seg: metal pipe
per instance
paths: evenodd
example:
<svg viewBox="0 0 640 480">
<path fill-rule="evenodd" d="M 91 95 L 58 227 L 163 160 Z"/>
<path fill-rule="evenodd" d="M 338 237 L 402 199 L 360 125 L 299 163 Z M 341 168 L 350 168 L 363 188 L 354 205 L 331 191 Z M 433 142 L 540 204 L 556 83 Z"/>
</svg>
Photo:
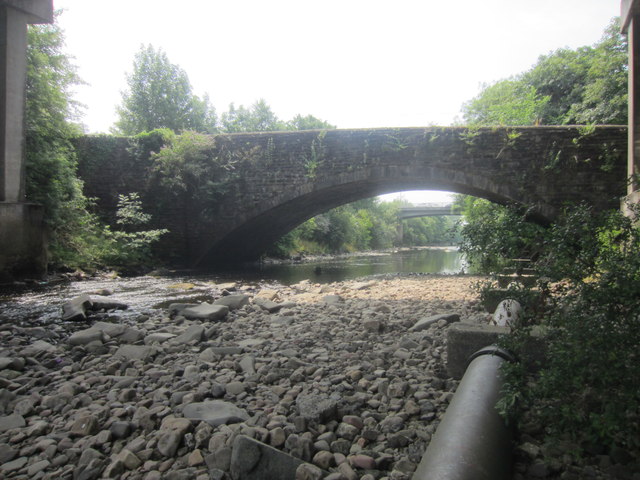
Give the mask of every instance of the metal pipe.
<svg viewBox="0 0 640 480">
<path fill-rule="evenodd" d="M 470 357 L 469 364 L 453 398 L 435 434 L 413 476 L 413 480 L 508 480 L 512 478 L 512 432 L 495 408 L 502 385 L 500 366 L 505 360 L 513 361 L 511 355 L 496 346 L 490 346 L 480 350 Z"/>
</svg>

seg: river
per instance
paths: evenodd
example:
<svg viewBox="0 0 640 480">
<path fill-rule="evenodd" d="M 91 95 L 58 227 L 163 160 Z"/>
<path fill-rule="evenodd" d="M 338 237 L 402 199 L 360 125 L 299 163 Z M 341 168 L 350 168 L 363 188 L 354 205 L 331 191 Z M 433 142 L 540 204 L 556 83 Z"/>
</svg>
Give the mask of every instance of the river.
<svg viewBox="0 0 640 480">
<path fill-rule="evenodd" d="M 0 325 L 41 326 L 59 322 L 61 307 L 65 301 L 85 292 L 96 292 L 102 289 L 113 291 L 117 299 L 128 304 L 130 309 L 118 315 L 121 319 L 132 318 L 141 313 L 153 314 L 156 310 L 176 301 L 199 302 L 211 300 L 212 285 L 228 282 L 237 282 L 241 284 L 274 284 L 292 285 L 308 279 L 311 283 L 330 283 L 374 275 L 399 273 L 436 274 L 454 274 L 462 272 L 465 268 L 463 257 L 455 247 L 406 249 L 390 252 L 374 252 L 335 257 L 320 257 L 312 261 L 265 263 L 213 274 L 195 274 L 191 272 L 176 272 L 166 276 L 145 276 L 122 278 L 110 278 L 100 277 L 86 281 L 70 282 L 53 285 L 29 286 L 20 291 L 10 291 L 0 292 Z"/>
</svg>

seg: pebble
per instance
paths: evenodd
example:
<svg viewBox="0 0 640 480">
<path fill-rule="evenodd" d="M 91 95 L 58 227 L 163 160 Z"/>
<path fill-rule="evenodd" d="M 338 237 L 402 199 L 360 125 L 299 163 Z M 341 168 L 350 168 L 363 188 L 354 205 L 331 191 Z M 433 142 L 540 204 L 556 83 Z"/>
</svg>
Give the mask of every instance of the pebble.
<svg viewBox="0 0 640 480">
<path fill-rule="evenodd" d="M 423 452 L 446 407 L 457 382 L 440 380 L 449 322 L 478 315 L 472 277 L 384 276 L 371 280 L 316 285 L 307 281 L 288 287 L 275 285 L 260 289 L 250 285 L 229 285 L 224 294 L 215 284 L 196 284 L 182 290 L 205 297 L 203 291 L 211 292 L 206 303 L 195 303 L 192 296 L 175 296 L 180 284 L 166 293 L 171 306 L 138 311 L 117 301 L 98 299 L 101 305 L 119 309 L 118 313 L 90 310 L 85 297 L 75 301 L 77 320 L 56 324 L 49 329 L 6 326 L 8 342 L 0 346 L 0 372 L 8 372 L 0 389 L 0 472 L 7 478 L 129 478 L 133 480 L 229 478 L 233 465 L 232 458 L 252 459 L 234 452 L 235 445 L 259 445 L 262 457 L 276 451 L 290 459 L 297 479 L 336 478 L 349 479 L 392 478 L 411 474 L 416 466 L 414 451 Z M 413 328 L 417 321 L 439 316 L 428 329 Z M 116 279 L 109 287 L 116 299 L 119 293 Z M 237 443 L 239 437 L 252 439 L 257 444 Z"/>
</svg>

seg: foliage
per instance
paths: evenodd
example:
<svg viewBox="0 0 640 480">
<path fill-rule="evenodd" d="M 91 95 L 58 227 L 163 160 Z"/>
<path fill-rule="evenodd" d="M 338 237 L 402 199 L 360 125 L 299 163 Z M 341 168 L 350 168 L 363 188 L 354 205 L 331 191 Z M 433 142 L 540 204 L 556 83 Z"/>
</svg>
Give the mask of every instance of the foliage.
<svg viewBox="0 0 640 480">
<path fill-rule="evenodd" d="M 194 205 L 204 206 L 202 213 L 206 219 L 219 199 L 228 189 L 233 181 L 238 175 L 236 168 L 237 159 L 216 157 L 212 154 L 215 143 L 214 137 L 190 131 L 186 131 L 179 135 L 172 134 L 165 139 L 165 144 L 158 153 L 153 154 L 153 170 L 154 180 L 158 182 L 166 193 L 165 197 L 160 201 L 172 203 L 177 202 L 184 208 Z"/>
<path fill-rule="evenodd" d="M 470 125 L 488 125 L 577 124 L 627 124 L 627 50 L 626 39 L 620 32 L 618 19 L 613 19 L 599 42 L 592 46 L 581 47 L 575 50 L 561 49 L 540 57 L 531 69 L 518 76 L 485 86 L 478 96 L 462 106 L 463 119 Z"/>
<path fill-rule="evenodd" d="M 489 85 L 485 85 L 481 93 L 463 106 L 465 120 L 471 125 L 531 125 L 539 121 L 550 97 L 539 95 L 534 87 L 526 84 L 520 80 L 508 79 Z"/>
<path fill-rule="evenodd" d="M 404 234 L 402 243 L 398 241 L 399 209 L 405 204 L 401 201 L 381 202 L 375 198 L 369 198 L 338 207 L 308 220 L 286 235 L 267 253 L 276 256 L 283 257 L 301 254 L 318 253 L 340 253 L 405 246 L 448 244 L 452 241 L 452 233 L 454 222 L 451 217 L 441 217 L 419 218 L 404 220 Z"/>
<path fill-rule="evenodd" d="M 176 132 L 191 130 L 206 133 L 216 132 L 216 114 L 207 97 L 200 98 L 194 94 L 186 72 L 176 65 L 171 64 L 166 54 L 160 49 L 156 51 L 151 44 L 140 48 L 139 52 L 135 55 L 132 74 L 127 76 L 128 90 L 122 93 L 122 103 L 117 110 L 119 118 L 116 124 L 117 134 L 132 135 L 160 128 L 168 128 Z"/>
<path fill-rule="evenodd" d="M 118 208 L 116 214 L 117 224 L 122 230 L 105 230 L 108 244 L 110 248 L 103 254 L 103 260 L 107 265 L 132 270 L 137 270 L 141 267 L 151 265 L 153 258 L 151 247 L 169 230 L 159 229 L 143 230 L 151 220 L 151 215 L 143 212 L 141 199 L 137 192 L 119 195 Z"/>
<path fill-rule="evenodd" d="M 82 193 L 82 183 L 76 176 L 76 157 L 71 141 L 82 129 L 72 121 L 79 115 L 79 106 L 70 100 L 70 93 L 74 86 L 81 82 L 68 56 L 63 52 L 64 34 L 56 24 L 29 26 L 28 33 L 25 125 L 26 129 L 26 196 L 28 201 L 43 205 L 45 219 L 49 233 L 49 247 L 50 263 L 54 266 L 64 265 L 81 266 L 90 264 L 99 256 L 100 230 L 96 219 L 89 212 L 90 203 Z"/>
<path fill-rule="evenodd" d="M 640 394 L 637 388 L 637 380 L 640 376 L 640 320 L 640 227 L 617 211 L 598 215 L 583 205 L 567 211 L 563 219 L 551 228 L 545 240 L 544 253 L 537 265 L 541 273 L 552 280 L 562 280 L 554 289 L 555 295 L 551 297 L 551 306 L 539 320 L 547 331 L 548 359 L 540 373 L 528 382 L 523 382 L 522 376 L 507 372 L 507 387 L 511 392 L 505 398 L 516 392 L 529 401 L 530 419 L 543 426 L 552 438 L 558 439 L 569 436 L 583 448 L 620 446 L 638 454 L 640 449 L 637 433 L 640 421 Z M 519 350 L 518 342 L 527 336 L 528 331 L 521 331 L 510 340 L 510 347 Z"/>
<path fill-rule="evenodd" d="M 311 130 L 320 129 L 324 130 L 337 128 L 333 125 L 312 115 L 303 116 L 299 114 L 285 124 L 285 130 L 294 130 L 298 131 L 305 130 Z"/>
<path fill-rule="evenodd" d="M 227 112 L 223 113 L 221 118 L 222 130 L 226 133 L 248 132 L 269 131 L 280 131 L 286 129 L 285 123 L 278 119 L 264 99 L 260 99 L 248 108 L 242 106 L 236 107 L 232 102 Z"/>
<path fill-rule="evenodd" d="M 465 217 L 460 228 L 461 241 L 459 245 L 461 251 L 477 271 L 487 273 L 494 272 L 508 265 L 510 259 L 519 258 L 535 258 L 539 253 L 539 247 L 544 230 L 541 226 L 527 220 L 527 212 L 513 206 L 501 206 L 483 199 L 460 195 L 456 197 L 455 205 Z"/>
<path fill-rule="evenodd" d="M 237 107 L 232 103 L 229 107 L 228 111 L 222 114 L 221 123 L 221 130 L 226 133 L 294 130 L 333 129 L 336 127 L 327 122 L 310 115 L 303 116 L 299 114 L 295 116 L 292 120 L 285 122 L 279 119 L 264 99 L 260 99 L 248 108 L 241 105 Z"/>
</svg>

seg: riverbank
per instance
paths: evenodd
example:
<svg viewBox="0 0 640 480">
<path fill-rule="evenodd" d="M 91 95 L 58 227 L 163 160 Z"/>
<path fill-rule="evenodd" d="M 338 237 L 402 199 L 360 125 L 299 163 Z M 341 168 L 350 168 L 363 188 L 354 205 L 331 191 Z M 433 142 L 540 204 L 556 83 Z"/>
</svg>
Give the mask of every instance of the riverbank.
<svg viewBox="0 0 640 480">
<path fill-rule="evenodd" d="M 16 322 L 3 323 L 0 381 L 3 389 L 0 398 L 0 468 L 6 478 L 113 478 L 151 480 L 157 478 L 226 478 L 232 470 L 238 472 L 252 444 L 242 443 L 247 437 L 320 468 L 332 479 L 410 479 L 458 383 L 446 376 L 446 331 L 450 321 L 486 322 L 473 287 L 478 277 L 421 275 L 384 275 L 322 285 L 302 281 L 295 285 L 173 284 L 156 293 L 166 299 L 150 308 L 90 312 L 87 320 L 62 323 L 49 320 L 45 328 L 34 319 L 20 325 Z M 230 311 L 218 320 L 193 318 L 176 303 L 191 303 L 195 298 L 230 302 Z M 105 281 L 76 283 L 77 291 L 105 293 Z M 110 307 L 130 297 L 114 279 Z M 419 320 L 438 314 L 443 317 L 425 330 L 412 329 Z M 278 455 L 270 450 L 263 455 Z"/>
</svg>

